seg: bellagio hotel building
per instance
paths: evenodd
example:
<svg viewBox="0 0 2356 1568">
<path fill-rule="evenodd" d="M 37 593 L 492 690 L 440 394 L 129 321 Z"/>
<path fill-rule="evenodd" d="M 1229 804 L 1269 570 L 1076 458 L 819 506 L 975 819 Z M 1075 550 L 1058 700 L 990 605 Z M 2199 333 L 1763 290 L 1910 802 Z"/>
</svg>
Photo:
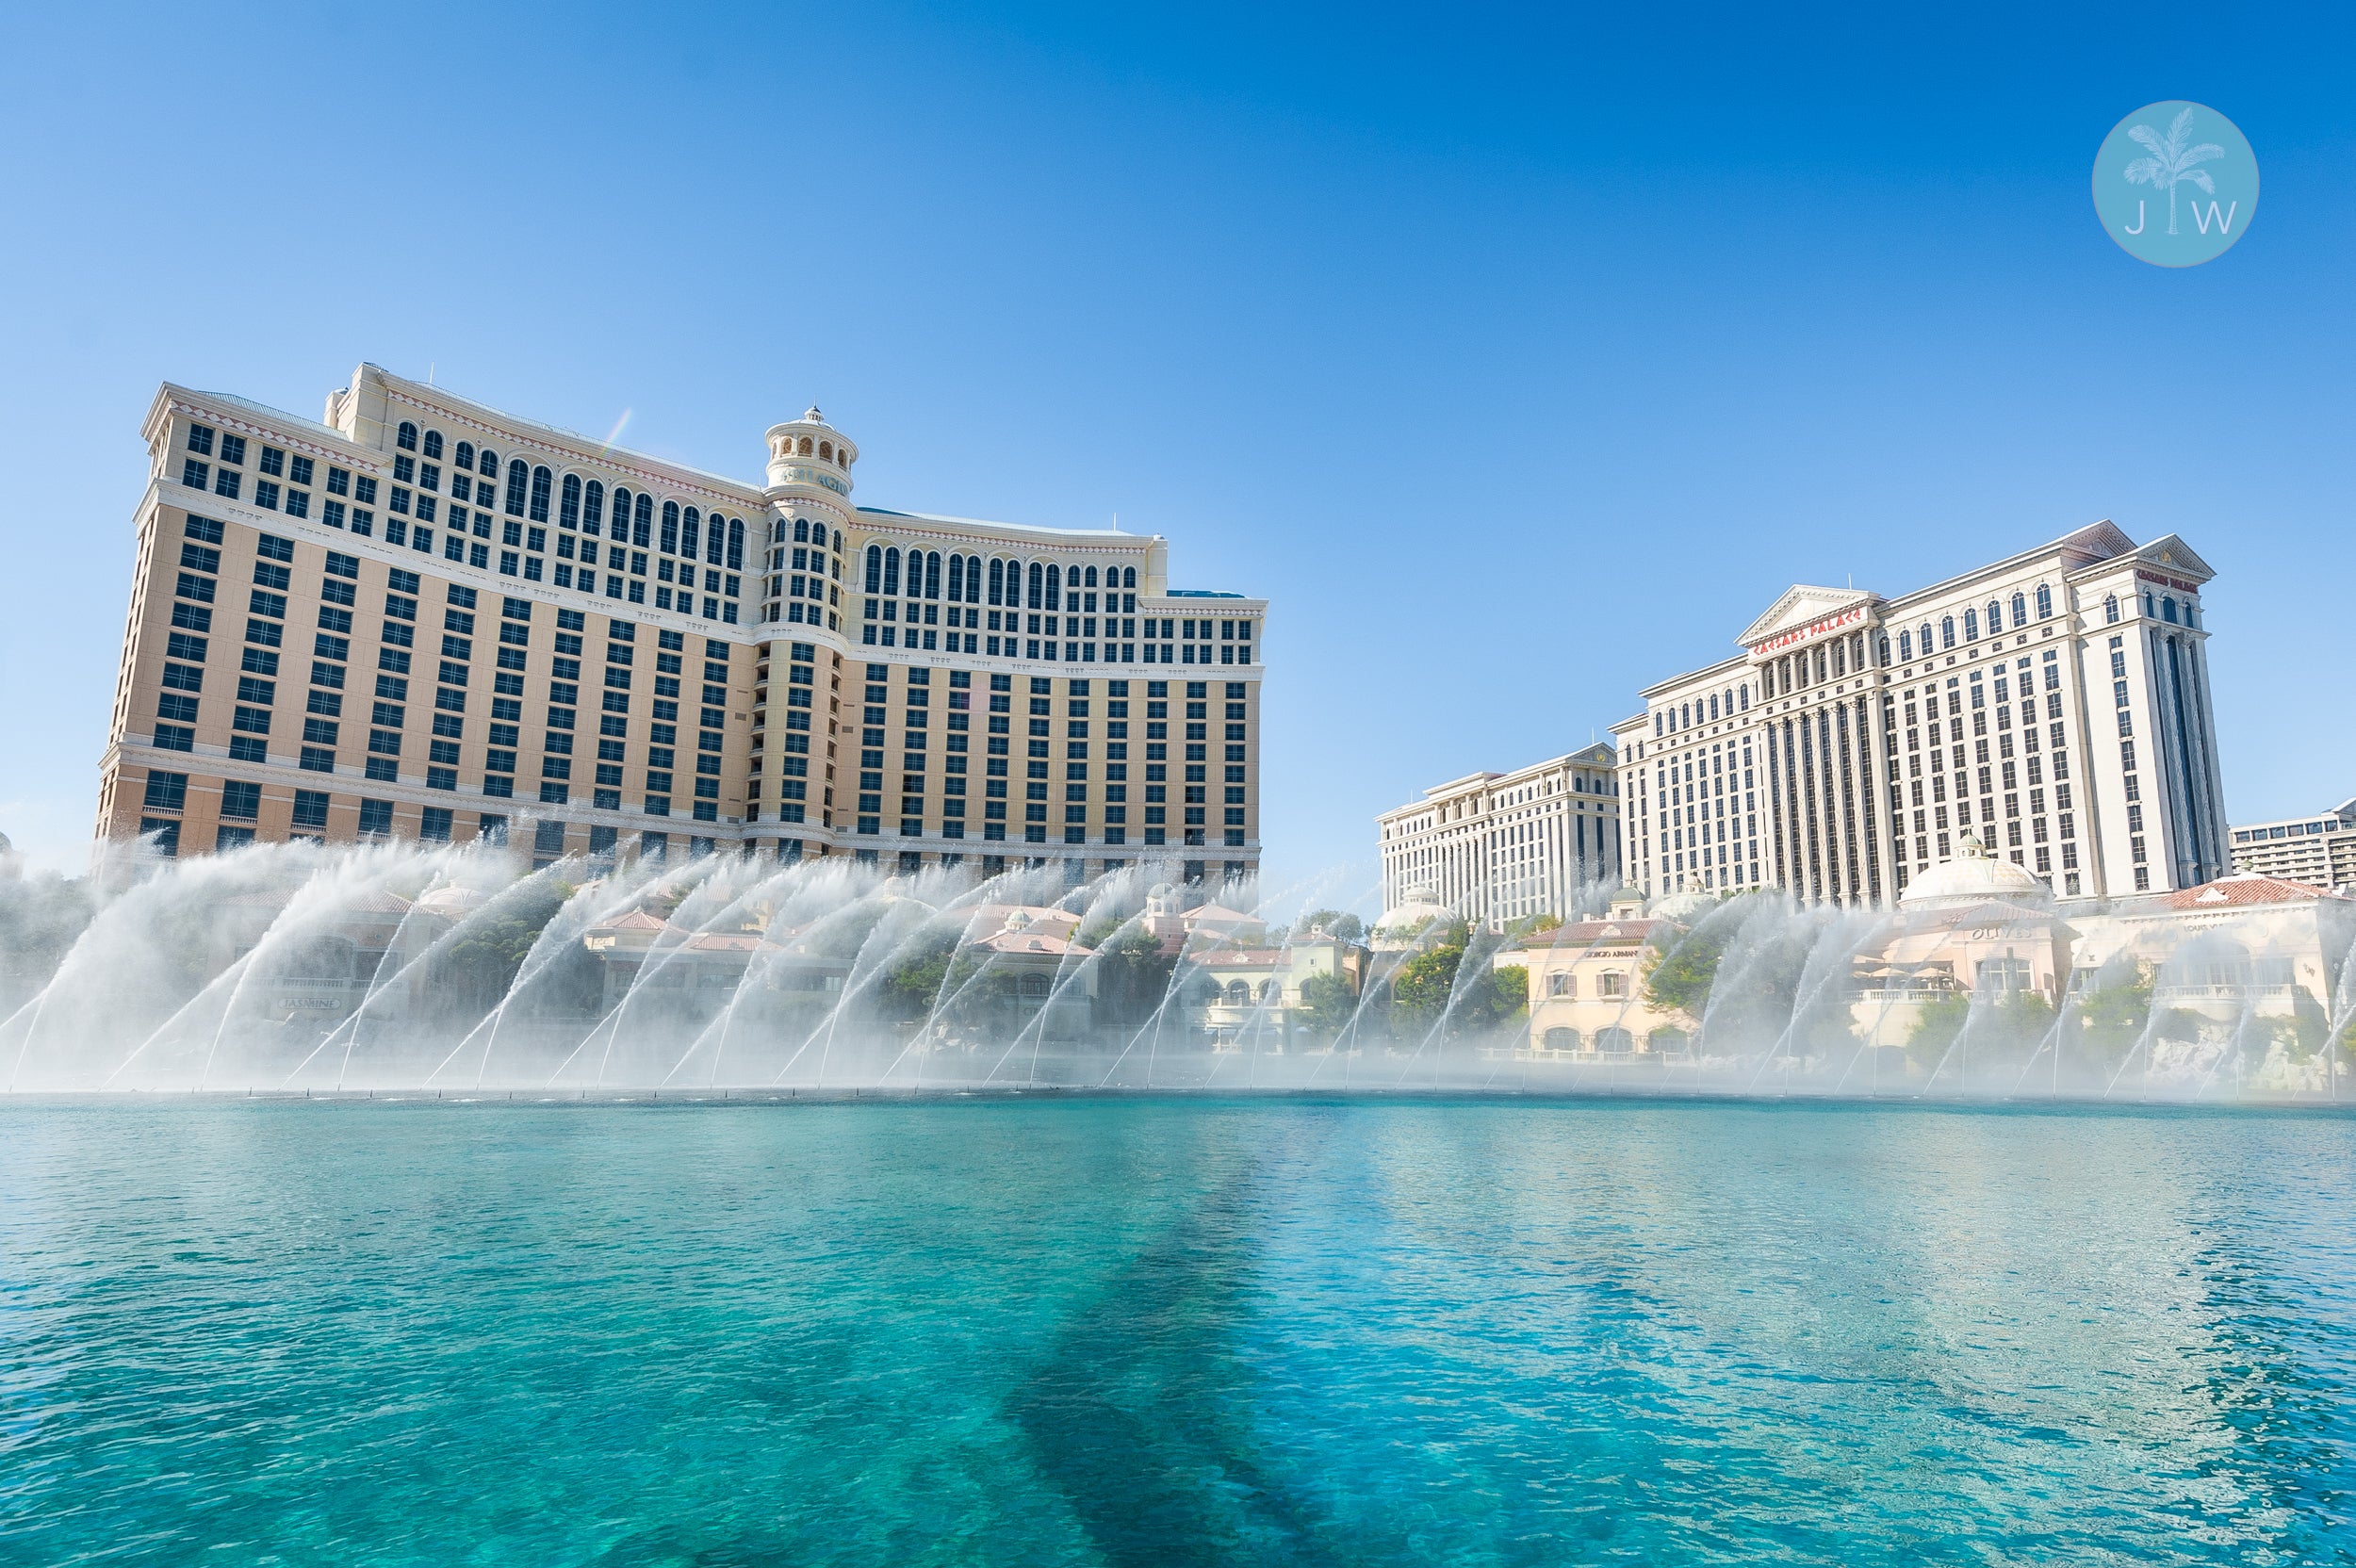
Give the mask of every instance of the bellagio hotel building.
<svg viewBox="0 0 2356 1568">
<path fill-rule="evenodd" d="M 2176 536 L 2140 546 L 2105 521 L 2039 547 L 1904 596 L 1795 585 L 1739 636 L 1740 654 L 1647 689 L 1644 710 L 1616 725 L 1629 878 L 1649 894 L 1776 886 L 1806 902 L 1856 906 L 1892 904 L 1913 877 L 1958 853 L 1964 834 L 2043 879 L 2063 899 L 2178 890 L 2230 871 L 2201 594 L 2214 573 Z"/>
<path fill-rule="evenodd" d="M 364 365 L 315 422 L 231 397 L 164 384 L 146 419 L 152 475 L 136 513 L 137 564 L 100 799 L 99 835 L 181 855 L 289 838 L 450 841 L 519 835 L 537 858 L 736 847 L 787 860 L 843 853 L 894 866 L 1062 862 L 1071 880 L 1139 859 L 1178 862 L 1173 874 L 1243 876 L 1257 865 L 1262 599 L 1170 587 L 1162 537 L 1023 527 L 854 506 L 858 448 L 813 410 L 768 430 L 765 485 L 718 477 L 507 415 Z"/>
</svg>

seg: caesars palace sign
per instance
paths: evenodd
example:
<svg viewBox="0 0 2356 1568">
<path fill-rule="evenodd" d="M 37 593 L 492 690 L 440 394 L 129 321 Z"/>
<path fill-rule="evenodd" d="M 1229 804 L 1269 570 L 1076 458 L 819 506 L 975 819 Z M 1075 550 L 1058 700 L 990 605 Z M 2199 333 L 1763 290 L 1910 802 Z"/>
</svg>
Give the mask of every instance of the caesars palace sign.
<svg viewBox="0 0 2356 1568">
<path fill-rule="evenodd" d="M 1750 651 L 1755 655 L 1770 654 L 1812 639 L 1820 635 L 1855 625 L 1866 619 L 1868 612 L 1866 606 L 1858 605 L 1822 618 L 1804 627 L 1779 633 L 1753 646 Z"/>
</svg>

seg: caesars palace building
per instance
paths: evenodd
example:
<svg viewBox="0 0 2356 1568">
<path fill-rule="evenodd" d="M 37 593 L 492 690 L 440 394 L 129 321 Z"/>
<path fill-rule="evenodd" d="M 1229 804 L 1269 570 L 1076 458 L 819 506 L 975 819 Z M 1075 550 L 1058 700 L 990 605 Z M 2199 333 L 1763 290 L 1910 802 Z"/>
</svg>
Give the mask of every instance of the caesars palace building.
<svg viewBox="0 0 2356 1568">
<path fill-rule="evenodd" d="M 788 859 L 845 853 L 895 865 L 1062 861 L 1072 880 L 1137 859 L 1182 861 L 1184 876 L 1244 875 L 1257 867 L 1262 599 L 1169 588 L 1163 538 L 1021 527 L 860 507 L 849 500 L 859 449 L 812 411 L 768 430 L 765 485 L 717 477 L 513 416 L 364 365 L 316 423 L 236 398 L 163 385 L 145 422 L 152 474 L 136 514 L 137 564 L 101 790 L 99 835 L 186 854 L 283 839 L 461 841 L 528 833 L 535 857 L 733 847 Z"/>
<path fill-rule="evenodd" d="M 1806 902 L 1855 906 L 1894 903 L 1911 878 L 1957 853 L 1966 833 L 2070 898 L 2182 890 L 2230 871 L 2200 593 L 2214 573 L 2174 535 L 2139 547 L 2107 520 L 2044 546 L 1895 599 L 1858 591 L 1795 585 L 1740 636 L 1741 654 L 1649 688 L 1644 711 L 1616 725 L 1628 877 L 1647 893 L 1776 886 Z"/>
</svg>

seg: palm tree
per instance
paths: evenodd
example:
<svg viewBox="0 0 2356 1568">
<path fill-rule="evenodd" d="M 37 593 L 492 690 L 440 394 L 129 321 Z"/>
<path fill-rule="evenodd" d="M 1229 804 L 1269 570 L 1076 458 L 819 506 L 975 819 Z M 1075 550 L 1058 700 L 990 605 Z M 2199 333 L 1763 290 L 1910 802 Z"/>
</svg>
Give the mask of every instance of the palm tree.
<svg viewBox="0 0 2356 1568">
<path fill-rule="evenodd" d="M 2214 182 L 2208 172 L 2194 166 L 2223 155 L 2225 150 L 2216 143 L 2184 144 L 2194 111 L 2188 106 L 2176 116 L 2164 138 L 2148 125 L 2131 127 L 2127 135 L 2149 150 L 2152 155 L 2133 160 L 2124 171 L 2127 181 L 2167 189 L 2169 196 L 2168 236 L 2178 235 L 2176 186 L 2180 180 L 2194 183 L 2202 192 L 2215 195 Z"/>
</svg>

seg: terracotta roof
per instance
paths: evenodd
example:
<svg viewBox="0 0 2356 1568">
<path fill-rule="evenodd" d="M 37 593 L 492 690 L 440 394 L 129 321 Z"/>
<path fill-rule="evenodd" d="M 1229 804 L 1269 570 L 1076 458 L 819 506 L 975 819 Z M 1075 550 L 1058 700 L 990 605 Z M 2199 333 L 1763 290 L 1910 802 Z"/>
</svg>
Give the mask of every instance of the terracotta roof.
<svg viewBox="0 0 2356 1568">
<path fill-rule="evenodd" d="M 1093 951 L 1052 935 L 1027 931 L 1003 931 L 968 945 L 1007 955 L 1033 955 L 1059 956 L 1075 954 L 1084 955 Z"/>
<path fill-rule="evenodd" d="M 690 950 L 737 952 L 753 952 L 766 945 L 757 934 L 735 932 L 712 932 L 694 937 L 685 944 Z"/>
<path fill-rule="evenodd" d="M 1590 921 L 1527 934 L 1516 943 L 1516 950 L 1528 952 L 1557 950 L 1576 951 L 1585 947 L 1616 943 L 1640 944 L 1661 921 L 1646 918 Z"/>
<path fill-rule="evenodd" d="M 1200 950 L 1190 956 L 1189 961 L 1198 967 L 1208 969 L 1245 968 L 1263 968 L 1273 969 L 1289 967 L 1291 956 L 1288 951 L 1280 949 L 1234 949 L 1230 950 Z"/>
<path fill-rule="evenodd" d="M 2311 884 L 2251 873 L 2239 873 L 2197 887 L 2164 895 L 2158 901 L 2164 908 L 2182 911 L 2294 903 L 2339 896 Z"/>
</svg>

